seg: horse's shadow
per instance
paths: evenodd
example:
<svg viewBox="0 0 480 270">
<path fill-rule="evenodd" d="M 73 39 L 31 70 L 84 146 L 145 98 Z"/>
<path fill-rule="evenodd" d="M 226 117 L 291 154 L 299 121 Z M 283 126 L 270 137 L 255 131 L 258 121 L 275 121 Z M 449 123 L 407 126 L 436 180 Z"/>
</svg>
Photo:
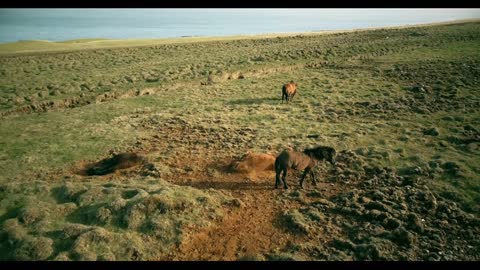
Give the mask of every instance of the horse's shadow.
<svg viewBox="0 0 480 270">
<path fill-rule="evenodd" d="M 281 101 L 280 100 L 279 98 L 268 97 L 264 97 L 266 98 L 252 98 L 236 99 L 228 101 L 227 104 L 232 105 L 244 105 L 261 104 L 266 103 L 271 104 L 275 104 Z"/>
<path fill-rule="evenodd" d="M 220 182 L 214 181 L 200 181 L 196 182 L 187 184 L 189 186 L 200 189 L 208 189 L 210 188 L 222 190 L 230 190 L 234 191 L 243 190 L 273 190 L 273 184 L 264 182 L 246 182 L 244 181 L 240 182 L 224 181 Z"/>
</svg>

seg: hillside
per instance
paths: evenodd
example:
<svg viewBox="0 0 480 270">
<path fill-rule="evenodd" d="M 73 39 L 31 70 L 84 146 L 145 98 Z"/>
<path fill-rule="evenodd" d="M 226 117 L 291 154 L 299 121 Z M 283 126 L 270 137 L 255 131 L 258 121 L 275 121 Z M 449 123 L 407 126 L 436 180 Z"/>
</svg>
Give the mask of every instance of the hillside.
<svg viewBox="0 0 480 270">
<path fill-rule="evenodd" d="M 92 46 L 96 42 L 108 45 L 109 40 L 87 40 L 58 43 L 42 41 L 0 45 L 0 260 L 480 260 L 480 182 L 480 125 L 480 22 L 472 21 L 451 24 L 315 34 L 273 35 L 267 37 L 187 38 L 180 42 L 154 41 L 131 41 L 117 47 Z M 287 148 L 302 150 L 316 145 L 332 145 L 338 152 L 336 167 L 322 161 L 315 172 L 319 183 L 315 187 L 307 177 L 305 189 L 299 189 L 298 178 L 302 172 L 290 171 L 288 178 L 290 189 L 274 189 L 274 171 L 235 172 L 230 165 L 250 153 L 265 153 L 275 156 Z M 281 102 L 281 85 L 292 80 L 298 83 L 298 94 L 290 105 Z M 136 153 L 120 163 L 117 153 Z M 114 168 L 102 168 L 112 163 Z"/>
</svg>

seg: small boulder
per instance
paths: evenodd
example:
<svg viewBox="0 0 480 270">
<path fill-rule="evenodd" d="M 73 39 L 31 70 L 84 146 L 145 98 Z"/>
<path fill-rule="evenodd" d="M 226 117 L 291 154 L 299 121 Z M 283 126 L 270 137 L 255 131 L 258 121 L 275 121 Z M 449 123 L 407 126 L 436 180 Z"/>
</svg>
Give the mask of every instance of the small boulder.
<svg viewBox="0 0 480 270">
<path fill-rule="evenodd" d="M 438 136 L 439 134 L 439 132 L 437 128 L 433 127 L 434 128 L 429 128 L 424 130 L 423 133 L 423 134 L 433 136 Z"/>
</svg>

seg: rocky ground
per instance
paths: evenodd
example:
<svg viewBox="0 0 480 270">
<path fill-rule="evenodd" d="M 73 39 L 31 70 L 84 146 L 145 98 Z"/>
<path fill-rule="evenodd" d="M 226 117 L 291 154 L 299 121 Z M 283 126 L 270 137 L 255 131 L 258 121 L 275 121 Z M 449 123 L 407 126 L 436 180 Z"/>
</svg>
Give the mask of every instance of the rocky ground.
<svg viewBox="0 0 480 270">
<path fill-rule="evenodd" d="M 476 261 L 480 259 L 479 193 L 480 122 L 479 23 L 371 31 L 249 40 L 180 44 L 70 52 L 0 56 L 0 225 L 0 260 L 365 260 Z M 321 162 L 315 172 L 319 183 L 316 187 L 307 177 L 304 190 L 299 188 L 300 172 L 292 170 L 288 177 L 290 189 L 274 189 L 273 159 L 285 148 L 301 150 L 316 145 L 333 146 L 338 153 L 336 166 Z M 299 84 L 299 93 L 291 104 L 281 104 L 281 85 L 293 79 Z"/>
</svg>

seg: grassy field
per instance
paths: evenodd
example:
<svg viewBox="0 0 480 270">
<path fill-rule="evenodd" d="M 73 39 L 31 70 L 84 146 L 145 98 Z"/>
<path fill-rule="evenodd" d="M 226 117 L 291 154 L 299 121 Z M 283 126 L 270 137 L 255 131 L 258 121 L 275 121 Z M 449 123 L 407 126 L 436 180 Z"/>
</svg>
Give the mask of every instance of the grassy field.
<svg viewBox="0 0 480 270">
<path fill-rule="evenodd" d="M 472 21 L 453 24 L 330 33 L 287 34 L 250 37 L 205 38 L 199 37 L 165 40 L 84 40 L 64 42 L 30 41 L 0 45 L 0 223 L 0 260 L 479 260 L 480 248 L 480 168 L 480 94 L 480 22 Z M 320 183 L 299 190 L 296 172 L 289 175 L 290 190 L 274 190 L 274 175 L 251 177 L 224 170 L 229 163 L 249 152 L 277 154 L 287 147 L 301 150 L 316 145 L 328 145 L 337 149 L 339 162 L 335 167 L 321 163 L 316 173 Z M 133 152 L 145 157 L 145 162 L 132 168 L 101 176 L 79 174 L 90 164 L 121 152 Z M 299 93 L 291 104 L 281 104 L 281 86 L 291 79 L 299 84 Z"/>
</svg>

